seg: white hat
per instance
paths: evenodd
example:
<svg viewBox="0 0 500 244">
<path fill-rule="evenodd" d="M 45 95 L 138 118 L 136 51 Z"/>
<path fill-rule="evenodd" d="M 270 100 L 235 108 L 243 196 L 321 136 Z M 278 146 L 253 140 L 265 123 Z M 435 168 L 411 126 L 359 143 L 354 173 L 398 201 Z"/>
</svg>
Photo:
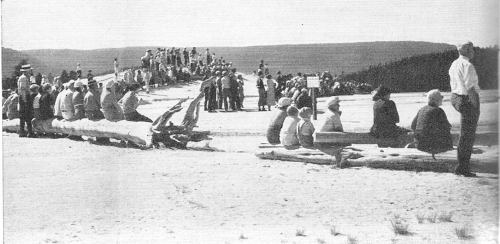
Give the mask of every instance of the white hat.
<svg viewBox="0 0 500 244">
<path fill-rule="evenodd" d="M 332 97 L 330 97 L 327 101 L 326 105 L 328 106 L 326 107 L 329 107 L 336 104 L 339 104 L 340 101 L 338 97 L 336 96 Z"/>
<path fill-rule="evenodd" d="M 114 81 L 112 80 L 110 80 L 105 84 L 105 88 L 112 88 L 114 84 Z"/>
<path fill-rule="evenodd" d="M 69 87 L 73 85 L 74 87 L 75 81 L 76 80 L 70 80 L 67 84 L 68 88 Z"/>
<path fill-rule="evenodd" d="M 83 86 L 83 82 L 79 80 L 77 80 L 74 84 L 75 89 L 76 88 L 81 87 Z"/>
<path fill-rule="evenodd" d="M 293 100 L 287 97 L 283 97 L 281 98 L 280 98 L 277 104 L 278 107 L 286 107 L 291 105 L 292 101 Z"/>
</svg>

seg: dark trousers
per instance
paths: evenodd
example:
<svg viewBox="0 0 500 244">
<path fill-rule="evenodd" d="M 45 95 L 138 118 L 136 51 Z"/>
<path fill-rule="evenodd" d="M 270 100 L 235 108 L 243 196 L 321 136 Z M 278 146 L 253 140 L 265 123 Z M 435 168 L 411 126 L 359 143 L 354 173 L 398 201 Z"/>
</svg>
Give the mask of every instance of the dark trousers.
<svg viewBox="0 0 500 244">
<path fill-rule="evenodd" d="M 473 106 L 469 99 L 469 96 L 463 95 L 452 94 L 451 99 L 452 104 L 455 109 L 461 114 L 461 122 L 460 135 L 458 144 L 457 153 L 458 165 L 455 172 L 470 172 L 470 160 L 475 137 L 476 130 L 480 111 L 479 105 L 479 101 L 477 101 L 478 106 L 477 108 Z"/>
<path fill-rule="evenodd" d="M 222 93 L 222 98 L 224 106 L 224 108 L 227 112 L 228 108 L 228 97 L 229 99 L 231 95 L 230 93 L 230 89 L 228 88 L 223 88 Z"/>
<path fill-rule="evenodd" d="M 217 98 L 218 104 L 217 102 L 218 108 L 218 109 L 222 109 L 223 97 L 222 88 L 220 85 L 217 90 Z"/>
<path fill-rule="evenodd" d="M 33 133 L 32 126 L 31 122 L 33 118 L 34 117 L 25 113 L 27 112 L 23 112 L 21 113 L 20 114 L 20 129 L 19 133 L 24 133 L 25 131 L 25 125 L 26 125 L 28 133 L 30 134 Z"/>
</svg>

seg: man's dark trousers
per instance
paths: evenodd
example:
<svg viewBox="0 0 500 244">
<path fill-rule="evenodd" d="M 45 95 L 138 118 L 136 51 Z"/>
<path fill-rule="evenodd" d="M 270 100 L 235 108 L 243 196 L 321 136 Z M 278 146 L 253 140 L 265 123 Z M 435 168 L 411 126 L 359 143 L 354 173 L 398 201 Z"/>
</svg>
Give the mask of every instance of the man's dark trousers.
<svg viewBox="0 0 500 244">
<path fill-rule="evenodd" d="M 458 173 L 470 172 L 470 160 L 475 137 L 476 130 L 480 111 L 479 105 L 479 101 L 477 101 L 477 108 L 471 103 L 468 95 L 462 95 L 452 94 L 451 99 L 452 104 L 455 109 L 461 114 L 461 124 L 460 135 L 458 144 L 457 153 L 458 165 L 455 172 Z"/>
</svg>

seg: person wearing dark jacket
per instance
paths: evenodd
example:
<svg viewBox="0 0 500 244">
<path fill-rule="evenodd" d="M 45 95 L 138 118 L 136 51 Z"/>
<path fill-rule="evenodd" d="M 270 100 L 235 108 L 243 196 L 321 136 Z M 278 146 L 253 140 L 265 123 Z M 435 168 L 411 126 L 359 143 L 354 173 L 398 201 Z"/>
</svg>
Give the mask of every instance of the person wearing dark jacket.
<svg viewBox="0 0 500 244">
<path fill-rule="evenodd" d="M 51 85 L 47 83 L 45 83 L 42 87 L 42 92 L 39 101 L 40 116 L 39 118 L 40 120 L 44 120 L 49 119 L 54 117 L 54 113 L 52 107 Z"/>
<path fill-rule="evenodd" d="M 444 152 L 453 149 L 452 139 L 450 131 L 451 126 L 443 109 L 439 107 L 442 103 L 443 97 L 437 88 L 427 92 L 428 104 L 419 110 L 412 123 L 411 127 L 415 134 L 416 146 L 418 150 L 431 153 L 434 159 L 434 154 Z"/>
<path fill-rule="evenodd" d="M 263 73 L 259 71 L 258 75 L 256 87 L 257 87 L 259 96 L 258 103 L 258 111 L 266 111 L 265 107 L 267 102 L 266 99 L 266 92 L 263 80 Z M 286 112 L 285 113 L 286 115 Z"/>
<path fill-rule="evenodd" d="M 377 89 L 372 101 L 375 101 L 373 108 L 374 114 L 373 125 L 370 130 L 371 135 L 377 138 L 393 138 L 405 133 L 409 131 L 396 125 L 399 121 L 399 115 L 395 104 L 390 98 L 391 93 L 390 89 L 382 85 Z"/>
<path fill-rule="evenodd" d="M 267 130 L 266 135 L 267 139 L 270 144 L 279 144 L 280 142 L 280 132 L 283 125 L 284 121 L 287 116 L 287 109 L 291 104 L 292 100 L 290 98 L 284 97 L 279 100 L 277 105 L 278 109 L 273 116 Z"/>
<path fill-rule="evenodd" d="M 38 90 L 39 86 L 35 84 L 32 84 L 29 88 L 29 93 L 26 94 L 26 100 L 20 99 L 19 98 L 19 102 L 21 106 L 19 107 L 20 119 L 20 124 L 19 137 L 36 137 L 33 131 L 31 122 L 34 116 L 33 103 L 34 99 L 38 94 Z M 26 135 L 25 126 L 26 125 L 28 131 Z"/>
<path fill-rule="evenodd" d="M 312 99 L 308 94 L 308 90 L 305 88 L 304 87 L 301 91 L 301 94 L 297 97 L 296 101 L 296 105 L 298 109 L 300 109 L 304 107 L 311 107 L 312 109 Z"/>
</svg>

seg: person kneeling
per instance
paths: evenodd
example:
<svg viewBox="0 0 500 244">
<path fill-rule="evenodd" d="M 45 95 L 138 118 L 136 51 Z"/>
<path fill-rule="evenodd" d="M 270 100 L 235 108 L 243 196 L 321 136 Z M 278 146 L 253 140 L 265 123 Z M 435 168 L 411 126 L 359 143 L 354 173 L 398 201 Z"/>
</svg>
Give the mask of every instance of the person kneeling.
<svg viewBox="0 0 500 244">
<path fill-rule="evenodd" d="M 442 104 L 443 97 L 437 88 L 427 93 L 428 104 L 419 110 L 411 125 L 412 130 L 414 131 L 416 144 L 417 149 L 421 151 L 431 153 L 433 158 L 435 159 L 434 154 L 444 152 L 453 149 L 452 139 L 450 131 L 451 126 L 443 109 L 439 108 Z"/>
</svg>

